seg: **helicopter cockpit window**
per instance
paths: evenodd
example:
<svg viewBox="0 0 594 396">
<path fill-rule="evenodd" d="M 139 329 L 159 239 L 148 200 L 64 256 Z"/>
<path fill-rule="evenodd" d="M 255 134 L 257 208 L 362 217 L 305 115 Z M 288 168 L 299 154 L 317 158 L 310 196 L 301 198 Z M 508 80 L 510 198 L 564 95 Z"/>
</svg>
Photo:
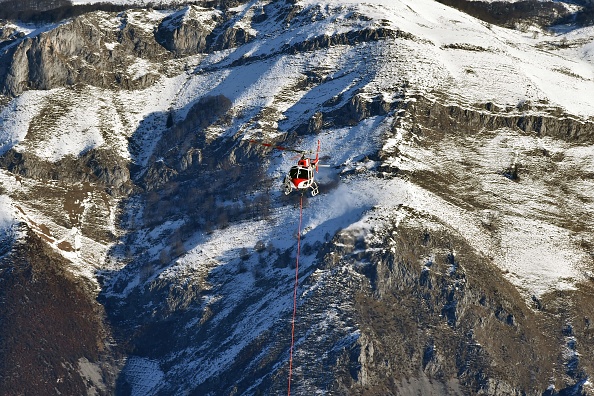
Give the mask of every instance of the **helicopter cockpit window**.
<svg viewBox="0 0 594 396">
<path fill-rule="evenodd" d="M 289 173 L 289 177 L 292 179 L 309 179 L 313 177 L 312 171 L 309 169 L 295 166 L 290 169 Z"/>
<path fill-rule="evenodd" d="M 296 166 L 295 166 L 291 168 L 289 172 L 289 177 L 292 179 L 297 179 L 299 174 L 299 168 Z"/>
<path fill-rule="evenodd" d="M 311 177 L 310 172 L 308 169 L 300 168 L 299 171 L 299 179 L 308 179 Z"/>
</svg>

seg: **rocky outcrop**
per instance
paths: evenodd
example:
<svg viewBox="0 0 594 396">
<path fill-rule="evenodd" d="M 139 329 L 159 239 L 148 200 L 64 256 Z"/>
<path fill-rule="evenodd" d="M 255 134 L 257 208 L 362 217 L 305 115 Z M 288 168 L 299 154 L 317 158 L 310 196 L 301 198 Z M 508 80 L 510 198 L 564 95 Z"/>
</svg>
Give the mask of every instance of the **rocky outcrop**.
<svg viewBox="0 0 594 396">
<path fill-rule="evenodd" d="M 116 15 L 98 11 L 74 18 L 72 22 L 64 23 L 53 29 L 33 37 L 12 37 L 14 32 L 6 30 L 5 50 L 0 57 L 0 93 L 11 96 L 16 96 L 29 89 L 48 89 L 79 84 L 86 84 L 105 88 L 136 89 L 147 87 L 155 82 L 161 74 L 163 60 L 236 47 L 254 39 L 254 33 L 244 21 L 237 23 L 232 14 L 210 8 L 188 6 L 158 21 L 148 11 L 130 10 Z M 296 53 L 339 45 L 354 45 L 364 42 L 398 38 L 417 40 L 412 34 L 384 27 L 376 27 L 321 36 L 285 45 L 278 50 L 287 53 Z M 134 72 L 136 59 L 144 59 L 153 65 L 143 73 Z M 254 24 L 269 17 L 263 12 L 255 16 Z M 299 9 L 294 9 L 296 18 L 303 18 Z M 235 62 L 246 62 L 243 58 Z"/>
<path fill-rule="evenodd" d="M 86 84 L 105 88 L 114 87 L 121 89 L 139 89 L 152 85 L 162 74 L 163 61 L 175 57 L 191 55 L 234 47 L 248 42 L 254 36 L 246 29 L 237 25 L 221 11 L 194 6 L 188 6 L 158 22 L 149 10 L 131 10 L 118 14 L 99 12 L 90 13 L 76 18 L 71 22 L 66 22 L 53 29 L 33 37 L 14 36 L 14 30 L 2 29 L 5 50 L 0 56 L 0 94 L 16 96 L 29 89 L 48 89 L 79 84 Z M 140 60 L 152 65 L 142 73 L 138 73 L 136 64 Z"/>
<path fill-rule="evenodd" d="M 559 109 L 533 105 L 525 103 L 515 108 L 501 108 L 491 103 L 472 106 L 445 104 L 440 101 L 421 96 L 414 96 L 415 100 L 408 102 L 407 110 L 411 115 L 413 122 L 426 128 L 445 131 L 454 131 L 465 130 L 469 131 L 492 130 L 503 128 L 519 129 L 527 133 L 533 133 L 539 136 L 548 136 L 575 143 L 594 142 L 594 121 L 578 118 L 570 115 Z"/>
<path fill-rule="evenodd" d="M 114 86 L 127 89 L 141 88 L 149 85 L 159 78 L 159 73 L 148 73 L 138 76 L 127 71 L 137 57 L 152 60 L 163 60 L 171 55 L 155 41 L 151 31 L 147 31 L 130 19 L 128 14 L 123 13 L 117 21 L 119 28 L 109 29 L 100 22 L 108 15 L 104 13 L 91 13 L 59 26 L 54 29 L 31 38 L 27 38 L 15 43 L 1 55 L 0 62 L 3 66 L 0 72 L 0 87 L 3 94 L 16 96 L 28 89 L 47 89 L 78 84 L 85 84 L 102 87 L 110 87 Z"/>
<path fill-rule="evenodd" d="M 575 370 L 564 372 L 557 367 L 564 365 L 564 354 L 559 346 L 565 342 L 562 334 L 543 330 L 564 327 L 565 318 L 559 316 L 555 304 L 546 304 L 536 311 L 527 307 L 518 293 L 486 258 L 476 253 L 472 247 L 445 228 L 433 224 L 427 229 L 430 219 L 400 221 L 397 227 L 376 231 L 380 245 L 367 245 L 361 240 L 352 239 L 346 231 L 338 240 L 342 246 L 353 247 L 342 252 L 343 260 L 356 264 L 369 283 L 370 289 L 362 288 L 355 298 L 356 323 L 360 324 L 361 334 L 357 341 L 356 354 L 350 357 L 358 362 L 357 370 L 339 380 L 342 389 L 348 388 L 351 395 L 384 395 L 396 391 L 400 395 L 431 394 L 542 395 L 553 381 L 557 389 L 578 389 L 583 378 L 581 363 L 577 361 Z M 580 352 L 589 355 L 593 352 L 588 343 L 592 336 L 582 328 L 579 332 L 572 332 L 571 336 L 581 348 Z M 383 244 L 390 239 L 392 244 L 389 249 Z"/>
<path fill-rule="evenodd" d="M 486 22 L 512 28 L 534 24 L 547 28 L 556 24 L 572 22 L 573 11 L 564 4 L 552 1 L 540 1 L 526 0 L 514 2 L 494 1 L 454 0 L 437 0 L 441 3 L 451 6 Z"/>
<path fill-rule="evenodd" d="M 155 36 L 158 42 L 177 56 L 184 56 L 205 53 L 237 47 L 250 41 L 255 36 L 240 24 L 235 24 L 232 17 L 217 10 L 210 9 L 193 6 L 189 6 L 164 19 L 157 29 Z"/>
<path fill-rule="evenodd" d="M 189 6 L 164 19 L 159 25 L 155 34 L 156 40 L 168 50 L 172 52 L 177 56 L 191 55 L 206 51 L 209 38 L 215 28 L 223 22 L 223 14 L 219 11 L 193 6 Z"/>
<path fill-rule="evenodd" d="M 323 121 L 318 121 L 318 125 L 327 127 L 328 125 L 340 127 L 345 126 L 354 125 L 367 118 L 380 115 L 385 115 L 392 110 L 396 104 L 388 100 L 382 95 L 370 95 L 363 93 L 357 93 L 343 106 L 339 108 L 323 114 Z"/>
<path fill-rule="evenodd" d="M 146 172 L 138 183 L 148 190 L 156 189 L 181 173 L 190 170 L 194 170 L 202 164 L 203 160 L 210 163 L 217 163 L 210 155 L 203 159 L 202 151 L 207 146 L 205 129 L 214 124 L 225 124 L 227 113 L 231 109 L 232 102 L 223 95 L 209 97 L 204 97 L 191 106 L 184 120 L 177 123 L 165 131 L 156 148 Z"/>
<path fill-rule="evenodd" d="M 39 180 L 58 180 L 67 183 L 75 183 L 86 182 L 93 183 L 111 194 L 118 195 L 132 192 L 132 186 L 130 180 L 130 174 L 127 161 L 107 150 L 98 149 L 90 151 L 78 157 L 68 156 L 54 163 L 46 161 L 26 152 L 20 152 L 12 149 L 0 157 L 0 166 L 16 175 Z"/>
<path fill-rule="evenodd" d="M 386 28 L 367 28 L 365 29 L 315 37 L 308 40 L 290 45 L 288 44 L 283 47 L 283 52 L 294 53 L 298 53 L 306 51 L 311 51 L 338 45 L 355 45 L 363 42 L 376 41 L 382 39 L 392 39 L 399 38 L 415 40 L 415 37 L 409 33 L 397 30 Z"/>
<path fill-rule="evenodd" d="M 371 96 L 364 93 L 356 93 L 347 101 L 341 106 L 329 111 L 318 111 L 310 118 L 306 124 L 301 125 L 296 128 L 297 134 L 303 134 L 318 133 L 324 128 L 351 126 L 355 125 L 367 118 L 380 115 L 385 115 L 399 105 L 388 100 L 382 95 L 375 95 Z M 341 95 L 324 104 L 324 107 L 331 108 L 344 100 Z"/>
<path fill-rule="evenodd" d="M 24 33 L 20 33 L 20 34 L 17 32 L 15 27 L 10 26 L 7 26 L 0 28 L 0 46 L 2 45 L 6 45 L 7 41 L 11 41 L 17 38 L 17 36 L 24 37 Z"/>
<path fill-rule="evenodd" d="M 217 36 L 214 45 L 214 50 L 222 50 L 239 46 L 247 43 L 255 37 L 247 30 L 241 27 L 231 26 L 223 31 L 220 35 Z"/>
</svg>

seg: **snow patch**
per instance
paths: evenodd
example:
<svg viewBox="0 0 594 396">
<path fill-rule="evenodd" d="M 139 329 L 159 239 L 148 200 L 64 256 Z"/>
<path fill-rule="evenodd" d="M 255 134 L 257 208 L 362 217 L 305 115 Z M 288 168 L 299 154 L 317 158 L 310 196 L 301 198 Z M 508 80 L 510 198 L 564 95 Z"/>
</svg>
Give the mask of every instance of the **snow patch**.
<svg viewBox="0 0 594 396">
<path fill-rule="evenodd" d="M 506 273 L 511 282 L 537 296 L 552 289 L 565 290 L 571 290 L 575 288 L 575 283 L 585 278 L 579 270 L 582 264 L 588 261 L 586 255 L 574 247 L 570 232 L 553 225 L 523 217 L 510 217 L 502 219 L 501 252 L 495 260 Z"/>
<path fill-rule="evenodd" d="M 159 362 L 142 357 L 132 356 L 127 359 L 123 372 L 127 381 L 131 388 L 130 393 L 131 396 L 147 396 L 157 394 L 164 378 L 164 374 L 160 367 Z"/>
<path fill-rule="evenodd" d="M 44 104 L 44 99 L 55 92 L 49 91 L 26 91 L 17 98 L 13 99 L 0 113 L 0 156 L 25 139 L 27 135 L 31 121 L 38 113 Z"/>
<path fill-rule="evenodd" d="M 132 81 L 140 78 L 151 72 L 153 68 L 152 62 L 148 60 L 141 58 L 137 58 L 134 64 L 130 65 L 128 69 L 128 73 L 132 76 Z"/>
<path fill-rule="evenodd" d="M 11 234 L 13 227 L 17 224 L 15 208 L 14 208 L 12 200 L 8 196 L 4 195 L 0 195 L 0 235 L 4 235 Z"/>
</svg>

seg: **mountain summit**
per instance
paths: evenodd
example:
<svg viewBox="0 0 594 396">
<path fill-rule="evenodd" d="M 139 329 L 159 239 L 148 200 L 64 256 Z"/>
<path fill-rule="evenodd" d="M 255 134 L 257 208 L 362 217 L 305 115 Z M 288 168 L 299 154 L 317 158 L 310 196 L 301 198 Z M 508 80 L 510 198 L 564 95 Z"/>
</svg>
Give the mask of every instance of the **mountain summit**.
<svg viewBox="0 0 594 396">
<path fill-rule="evenodd" d="M 295 276 L 297 280 L 291 391 L 297 395 L 594 395 L 594 317 L 594 28 L 586 25 L 589 2 L 490 2 L 414 0 L 327 1 L 311 0 L 253 1 L 47 3 L 42 13 L 19 7 L 17 18 L 0 22 L 0 388 L 7 394 L 174 395 L 279 395 L 287 393 L 291 347 Z M 284 194 L 282 181 L 296 159 L 291 151 L 315 151 L 320 141 L 319 195 Z"/>
</svg>

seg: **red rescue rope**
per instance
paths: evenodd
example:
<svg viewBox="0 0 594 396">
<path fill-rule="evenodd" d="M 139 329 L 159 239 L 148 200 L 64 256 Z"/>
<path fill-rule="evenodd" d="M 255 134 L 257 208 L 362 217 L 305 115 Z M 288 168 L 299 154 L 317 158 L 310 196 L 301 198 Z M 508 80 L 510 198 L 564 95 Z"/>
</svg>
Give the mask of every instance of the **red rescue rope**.
<svg viewBox="0 0 594 396">
<path fill-rule="evenodd" d="M 295 274 L 294 293 L 293 295 L 294 299 L 294 303 L 292 321 L 291 343 L 289 365 L 288 390 L 288 395 L 290 396 L 291 392 L 291 386 L 292 366 L 294 345 L 295 323 L 297 300 L 298 276 L 299 265 L 300 247 L 300 237 L 302 221 L 303 198 L 303 194 L 301 194 L 300 203 L 299 225 L 298 229 L 297 240 L 297 246 L 296 265 Z"/>
</svg>

